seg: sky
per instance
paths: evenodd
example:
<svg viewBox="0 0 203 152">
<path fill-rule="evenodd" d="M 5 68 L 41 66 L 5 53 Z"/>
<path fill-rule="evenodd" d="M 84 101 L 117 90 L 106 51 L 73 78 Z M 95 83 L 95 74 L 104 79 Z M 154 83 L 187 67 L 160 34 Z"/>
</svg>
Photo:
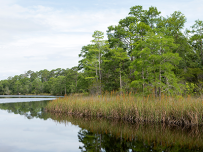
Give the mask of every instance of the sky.
<svg viewBox="0 0 203 152">
<path fill-rule="evenodd" d="M 0 0 L 0 81 L 9 78 L 7 77 L 23 74 L 28 70 L 37 71 L 45 69 L 50 70 L 58 68 L 70 68 L 78 65 L 78 61 L 81 60 L 78 56 L 83 46 L 91 44 L 92 35 L 96 29 L 105 33 L 106 33 L 107 27 L 111 25 L 117 25 L 120 19 L 127 17 L 131 6 L 140 5 L 146 10 L 151 6 L 157 7 L 158 10 L 161 11 L 161 16 L 167 17 L 175 11 L 181 11 L 186 16 L 187 20 L 185 27 L 190 28 L 194 23 L 196 19 L 203 20 L 203 0 L 133 0 L 56 0 Z"/>
</svg>

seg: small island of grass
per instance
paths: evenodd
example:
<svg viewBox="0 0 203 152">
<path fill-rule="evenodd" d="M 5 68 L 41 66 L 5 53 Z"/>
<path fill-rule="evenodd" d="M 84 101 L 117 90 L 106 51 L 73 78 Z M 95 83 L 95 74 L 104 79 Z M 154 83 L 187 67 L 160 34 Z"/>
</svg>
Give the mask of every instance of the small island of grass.
<svg viewBox="0 0 203 152">
<path fill-rule="evenodd" d="M 194 98 L 189 96 L 184 98 L 182 97 L 174 97 L 162 96 L 160 100 L 152 96 L 142 97 L 136 97 L 135 95 L 129 94 L 116 95 L 112 94 L 107 94 L 102 96 L 67 96 L 63 98 L 59 98 L 48 103 L 46 110 L 51 113 L 68 114 L 89 117 L 101 117 L 109 119 L 120 119 L 126 121 L 133 122 L 160 123 L 158 122 L 165 123 L 171 125 L 178 125 L 182 126 L 189 125 L 202 125 L 203 123 L 202 119 L 203 109 L 203 100 L 200 98 Z"/>
</svg>

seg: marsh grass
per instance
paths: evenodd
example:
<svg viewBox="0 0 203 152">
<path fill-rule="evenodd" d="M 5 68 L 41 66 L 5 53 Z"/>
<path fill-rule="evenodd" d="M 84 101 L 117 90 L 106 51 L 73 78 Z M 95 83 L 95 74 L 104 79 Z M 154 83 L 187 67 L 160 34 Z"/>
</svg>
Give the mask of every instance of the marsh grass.
<svg viewBox="0 0 203 152">
<path fill-rule="evenodd" d="M 109 120 L 102 118 L 93 119 L 89 117 L 89 118 L 82 117 L 78 116 L 67 115 L 55 113 L 56 114 L 51 114 L 51 118 L 57 122 L 57 123 L 64 124 L 68 125 L 70 121 L 72 123 L 70 124 L 78 125 L 80 128 L 88 130 L 94 133 L 105 134 L 109 134 L 114 137 L 118 139 L 122 137 L 124 139 L 127 141 L 131 142 L 135 142 L 138 140 L 142 140 L 149 145 L 153 144 L 153 149 L 158 150 L 160 150 L 159 144 L 160 145 L 164 146 L 162 147 L 171 148 L 177 147 L 181 148 L 183 147 L 187 149 L 193 149 L 195 148 L 200 149 L 198 148 L 203 149 L 203 129 L 202 127 L 194 126 L 188 126 L 183 128 L 179 126 L 175 126 L 160 124 L 162 123 L 154 124 L 147 124 L 149 123 L 144 124 L 140 124 L 138 123 L 134 124 L 117 120 Z"/>
<path fill-rule="evenodd" d="M 190 96 L 186 97 L 171 97 L 162 95 L 162 96 L 159 100 L 153 96 L 141 97 L 130 94 L 116 95 L 112 94 L 107 94 L 100 96 L 67 96 L 63 98 L 59 98 L 48 103 L 46 110 L 52 113 L 59 113 L 77 115 L 91 117 L 101 117 L 111 119 L 118 119 L 133 122 L 150 122 L 155 123 L 159 122 L 166 123 L 172 125 L 178 125 L 182 126 L 189 125 L 202 125 L 203 123 L 202 119 L 203 109 L 203 100 L 200 98 L 195 98 Z"/>
</svg>

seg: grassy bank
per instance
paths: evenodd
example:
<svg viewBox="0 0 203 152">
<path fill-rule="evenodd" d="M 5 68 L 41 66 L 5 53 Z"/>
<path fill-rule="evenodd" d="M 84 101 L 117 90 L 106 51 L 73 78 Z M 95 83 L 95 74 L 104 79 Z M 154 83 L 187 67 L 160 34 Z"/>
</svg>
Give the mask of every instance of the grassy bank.
<svg viewBox="0 0 203 152">
<path fill-rule="evenodd" d="M 161 99 L 157 99 L 152 96 L 145 97 L 145 98 L 141 97 L 137 97 L 131 94 L 125 95 L 119 96 L 121 95 L 107 95 L 102 96 L 98 97 L 99 96 L 91 96 L 87 97 L 81 96 L 68 96 L 63 98 L 59 98 L 50 102 L 47 106 L 46 111 L 54 113 L 63 113 L 75 115 L 97 117 L 101 117 L 111 119 L 121 119 L 126 121 L 137 122 L 160 122 L 169 124 L 174 125 L 202 125 L 203 123 L 202 114 L 203 116 L 203 100 L 200 98 L 194 98 L 189 96 L 185 98 L 181 97 L 174 97 L 162 96 Z"/>
</svg>

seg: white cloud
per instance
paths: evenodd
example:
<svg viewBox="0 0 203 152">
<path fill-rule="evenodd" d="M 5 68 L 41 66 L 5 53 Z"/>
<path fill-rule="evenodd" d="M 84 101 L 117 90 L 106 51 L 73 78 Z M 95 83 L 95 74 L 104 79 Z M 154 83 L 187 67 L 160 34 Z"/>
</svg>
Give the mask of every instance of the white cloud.
<svg viewBox="0 0 203 152">
<path fill-rule="evenodd" d="M 97 12 L 95 13 L 90 11 L 86 12 L 76 12 L 53 9 L 53 8 L 42 6 L 34 6 L 29 8 L 25 8 L 16 4 L 8 3 L 4 3 L 4 5 L 0 7 L 0 27 L 3 35 L 0 39 L 0 49 L 1 54 L 0 59 L 0 64 L 5 66 L 0 66 L 0 79 L 6 79 L 10 75 L 14 75 L 22 73 L 27 70 L 40 70 L 46 68 L 50 70 L 58 67 L 65 68 L 70 68 L 77 65 L 78 59 L 78 55 L 82 46 L 88 44 L 92 38 L 91 36 L 94 30 L 101 30 L 105 32 L 108 26 L 112 24 L 117 24 L 117 22 L 124 13 L 111 11 L 101 12 Z M 117 16 L 117 21 L 115 17 L 115 16 Z"/>
<path fill-rule="evenodd" d="M 76 66 L 79 59 L 78 55 L 83 45 L 87 45 L 91 41 L 92 37 L 91 36 L 95 30 L 106 32 L 108 26 L 117 24 L 119 20 L 127 16 L 130 8 L 134 5 L 143 5 L 145 10 L 146 9 L 151 6 L 155 6 L 161 11 L 163 16 L 172 14 L 174 11 L 179 10 L 187 17 L 188 21 L 186 25 L 188 27 L 194 24 L 194 20 L 198 19 L 203 20 L 202 13 L 203 15 L 203 5 L 202 0 L 176 1 L 149 1 L 147 0 L 137 3 L 131 0 L 121 1 L 117 1 L 113 0 L 106 3 L 102 1 L 97 2 L 105 9 L 83 9 L 72 6 L 65 8 L 58 8 L 53 6 L 37 5 L 23 6 L 19 4 L 17 0 L 0 0 L 0 34 L 1 32 L 0 41 L 0 80 L 14 75 L 23 73 L 27 70 L 40 70 L 45 68 L 50 70 L 56 68 L 71 68 L 72 66 Z"/>
</svg>

